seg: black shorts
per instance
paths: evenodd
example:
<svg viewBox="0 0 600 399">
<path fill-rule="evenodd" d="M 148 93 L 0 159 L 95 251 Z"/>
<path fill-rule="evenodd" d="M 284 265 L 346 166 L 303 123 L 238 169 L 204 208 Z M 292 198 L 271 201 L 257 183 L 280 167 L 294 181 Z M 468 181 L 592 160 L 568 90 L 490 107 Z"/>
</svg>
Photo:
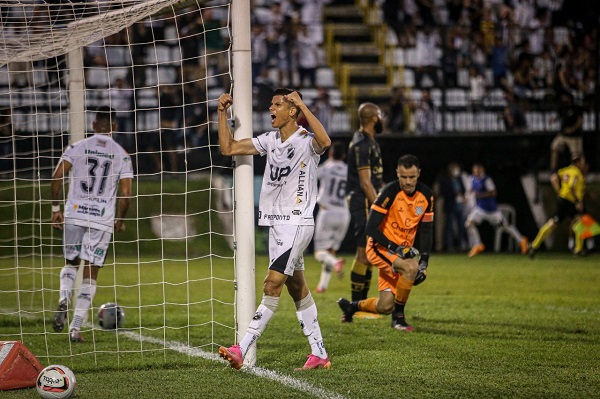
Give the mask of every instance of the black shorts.
<svg viewBox="0 0 600 399">
<path fill-rule="evenodd" d="M 559 198 L 557 202 L 557 208 L 554 216 L 553 217 L 554 222 L 558 224 L 562 221 L 567 217 L 571 219 L 581 213 L 577 211 L 575 204 L 563 198 Z"/>
<path fill-rule="evenodd" d="M 368 202 L 364 195 L 351 194 L 348 198 L 349 209 L 351 214 L 351 224 L 354 233 L 355 243 L 357 247 L 366 247 L 367 242 L 366 231 L 365 233 L 367 220 L 369 211 Z"/>
</svg>

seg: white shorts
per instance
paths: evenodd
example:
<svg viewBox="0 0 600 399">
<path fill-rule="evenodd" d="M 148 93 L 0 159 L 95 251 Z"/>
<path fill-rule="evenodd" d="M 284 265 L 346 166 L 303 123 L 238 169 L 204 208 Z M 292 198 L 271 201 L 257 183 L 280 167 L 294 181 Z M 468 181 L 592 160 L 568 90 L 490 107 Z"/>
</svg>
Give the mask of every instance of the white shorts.
<svg viewBox="0 0 600 399">
<path fill-rule="evenodd" d="M 316 219 L 314 238 L 314 247 L 315 251 L 320 250 L 327 250 L 332 249 L 336 251 L 340 248 L 342 242 L 347 232 L 350 222 L 350 213 L 347 209 L 341 210 L 320 209 Z"/>
<path fill-rule="evenodd" d="M 112 236 L 112 233 L 92 228 L 69 224 L 65 224 L 63 236 L 63 249 L 65 259 L 72 261 L 78 258 L 85 260 L 96 266 L 103 266 Z"/>
<path fill-rule="evenodd" d="M 504 221 L 504 217 L 501 211 L 497 210 L 492 212 L 488 212 L 476 206 L 471 211 L 468 215 L 466 220 L 466 224 L 469 224 L 471 222 L 477 225 L 481 224 L 484 220 L 488 222 L 494 226 L 501 224 L 505 225 Z"/>
<path fill-rule="evenodd" d="M 310 225 L 301 226 L 289 225 L 276 225 L 269 228 L 269 256 L 270 258 L 269 269 L 277 271 L 288 276 L 292 276 L 296 270 L 304 270 L 304 259 L 303 254 L 312 239 L 314 231 L 314 226 Z"/>
</svg>

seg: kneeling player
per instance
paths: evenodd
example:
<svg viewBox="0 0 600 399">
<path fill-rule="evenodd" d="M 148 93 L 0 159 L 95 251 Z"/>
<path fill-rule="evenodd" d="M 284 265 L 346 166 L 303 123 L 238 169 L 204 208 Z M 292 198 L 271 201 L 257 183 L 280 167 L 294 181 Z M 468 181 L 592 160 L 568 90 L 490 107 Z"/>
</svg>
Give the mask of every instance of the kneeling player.
<svg viewBox="0 0 600 399">
<path fill-rule="evenodd" d="M 392 314 L 391 328 L 406 331 L 414 330 L 405 320 L 404 308 L 413 286 L 425 281 L 429 255 L 433 241 L 433 194 L 431 189 L 418 181 L 420 171 L 418 159 L 412 155 L 404 155 L 398 161 L 397 172 L 398 180 L 388 184 L 382 191 L 371 208 L 366 228 L 366 232 L 369 237 L 366 251 L 369 261 L 379 269 L 379 297 L 352 302 L 342 298 L 338 302 L 346 321 L 350 322 L 354 313 L 360 311 L 382 314 Z M 418 229 L 419 231 L 419 248 L 422 252 L 418 261 L 419 251 L 413 246 Z"/>
</svg>

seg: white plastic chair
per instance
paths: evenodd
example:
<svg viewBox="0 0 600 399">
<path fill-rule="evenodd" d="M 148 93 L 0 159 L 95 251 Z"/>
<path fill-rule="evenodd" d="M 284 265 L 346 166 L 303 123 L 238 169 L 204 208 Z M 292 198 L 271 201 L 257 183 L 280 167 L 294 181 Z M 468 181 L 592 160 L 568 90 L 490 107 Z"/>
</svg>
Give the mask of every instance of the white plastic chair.
<svg viewBox="0 0 600 399">
<path fill-rule="evenodd" d="M 502 237 L 503 233 L 508 235 L 508 249 L 511 253 L 515 251 L 515 240 L 505 228 L 500 224 L 495 229 L 494 251 L 499 253 L 501 249 Z M 516 212 L 515 208 L 511 205 L 507 204 L 498 204 L 498 208 L 502 213 L 506 221 L 508 226 L 516 226 Z"/>
</svg>

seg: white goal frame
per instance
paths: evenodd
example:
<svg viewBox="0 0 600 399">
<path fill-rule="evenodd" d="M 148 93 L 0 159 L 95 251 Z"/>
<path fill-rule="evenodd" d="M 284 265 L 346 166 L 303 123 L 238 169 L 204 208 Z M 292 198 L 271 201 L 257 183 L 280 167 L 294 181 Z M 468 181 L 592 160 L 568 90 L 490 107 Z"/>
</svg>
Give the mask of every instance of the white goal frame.
<svg viewBox="0 0 600 399">
<path fill-rule="evenodd" d="M 235 330 L 236 342 L 240 341 L 249 325 L 256 307 L 255 260 L 254 179 L 253 156 L 235 156 L 233 162 L 233 206 L 234 220 L 233 233 L 234 237 L 235 289 Z M 229 0 L 231 13 L 231 52 L 232 94 L 235 99 L 235 104 L 232 108 L 232 114 L 234 137 L 238 140 L 253 137 L 251 64 L 250 27 L 250 0 Z M 96 36 L 91 36 L 84 41 L 77 42 L 77 48 L 66 53 L 69 72 L 66 77 L 68 85 L 69 107 L 69 123 L 70 143 L 83 139 L 86 131 L 85 82 L 82 47 L 96 40 Z M 252 366 L 256 363 L 256 350 L 254 346 L 247 354 L 245 364 Z M 185 4 L 187 0 L 162 0 L 172 5 Z M 57 50 L 57 54 L 64 54 L 64 50 Z M 158 4 L 161 0 L 152 0 Z M 70 23 L 76 25 L 79 21 Z"/>
</svg>

